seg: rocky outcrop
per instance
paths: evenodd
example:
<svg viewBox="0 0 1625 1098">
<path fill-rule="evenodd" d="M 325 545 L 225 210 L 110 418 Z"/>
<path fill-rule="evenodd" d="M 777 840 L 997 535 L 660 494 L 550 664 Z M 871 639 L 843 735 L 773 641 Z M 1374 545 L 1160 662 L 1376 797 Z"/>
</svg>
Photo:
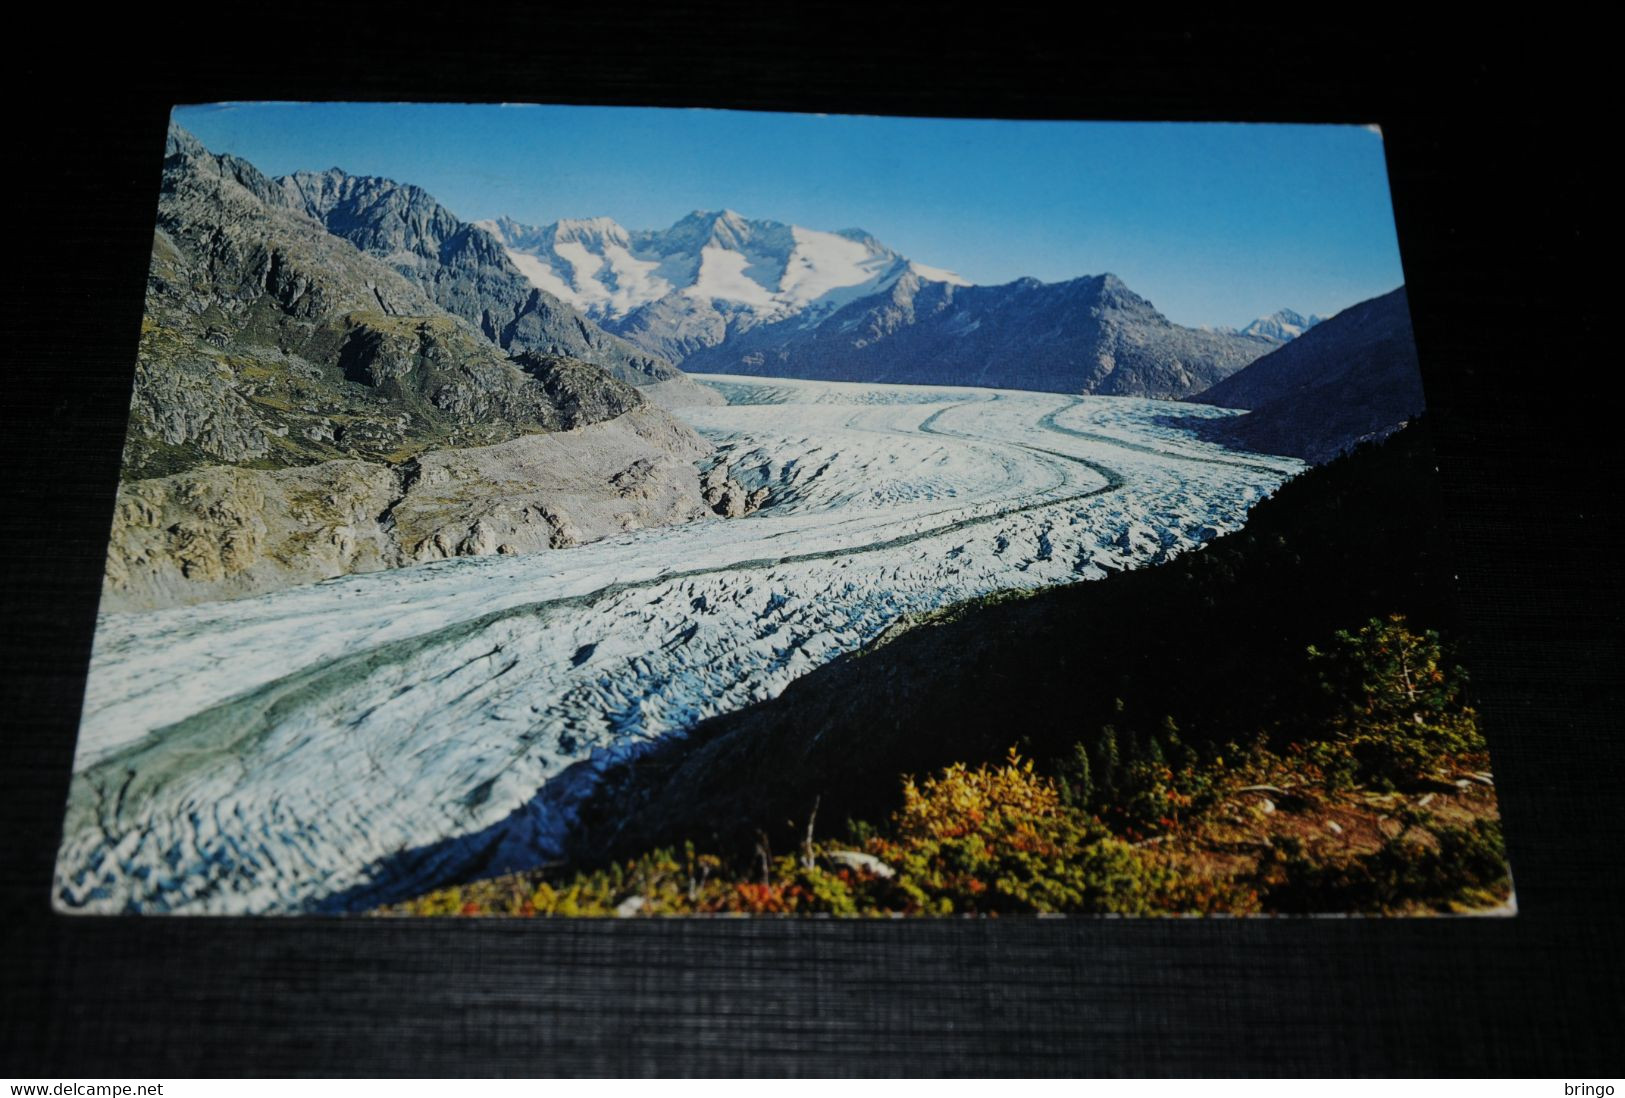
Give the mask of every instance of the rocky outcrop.
<svg viewBox="0 0 1625 1098">
<path fill-rule="evenodd" d="M 242 597 L 346 574 L 395 566 L 400 557 L 384 516 L 401 494 L 401 474 L 389 467 L 349 459 L 294 469 L 263 470 L 215 466 L 123 485 L 118 494 L 103 587 L 102 610 L 125 611 Z"/>
<path fill-rule="evenodd" d="M 720 306 L 725 304 L 701 297 L 693 297 L 674 293 L 642 307 L 628 317 L 617 322 L 618 331 L 631 342 L 678 361 L 703 350 L 714 347 L 728 339 L 731 327 L 729 314 Z"/>
<path fill-rule="evenodd" d="M 569 547 L 633 529 L 712 517 L 713 510 L 693 467 L 709 448 L 652 406 L 644 404 L 622 415 L 568 431 L 528 435 L 490 446 L 431 451 L 396 467 L 350 459 L 276 470 L 208 466 L 169 477 L 126 483 L 119 492 L 104 582 L 102 610 L 124 611 L 236 598 L 354 573 L 452 557 L 523 553 Z"/>
<path fill-rule="evenodd" d="M 126 479 L 170 475 L 211 462 L 292 466 L 349 458 L 396 462 L 428 448 L 488 444 L 530 432 L 565 429 L 618 414 L 640 401 L 632 388 L 600 372 L 576 373 L 565 400 L 549 389 L 553 361 L 517 365 L 470 326 L 441 310 L 398 273 L 329 233 L 305 215 L 263 200 L 278 188 L 243 160 L 210 155 L 185 134 L 175 133 L 166 158 L 124 468 Z"/>
<path fill-rule="evenodd" d="M 725 398 L 716 390 L 685 375 L 679 379 L 649 383 L 638 387 L 639 391 L 646 399 L 660 407 L 672 410 L 688 407 L 725 404 Z"/>
<path fill-rule="evenodd" d="M 668 420 L 648 406 L 621 417 L 568 433 L 529 436 L 489 447 L 431 453 L 418 460 L 416 481 L 391 513 L 395 537 L 404 560 L 413 562 L 460 556 L 566 548 L 619 532 L 709 517 L 693 462 L 705 455 L 706 448 L 670 431 Z"/>
<path fill-rule="evenodd" d="M 730 518 L 742 517 L 760 509 L 769 499 L 770 489 L 765 486 L 749 489 L 728 475 L 730 466 L 720 461 L 706 471 L 701 480 L 701 489 L 704 502 L 716 514 Z"/>
</svg>

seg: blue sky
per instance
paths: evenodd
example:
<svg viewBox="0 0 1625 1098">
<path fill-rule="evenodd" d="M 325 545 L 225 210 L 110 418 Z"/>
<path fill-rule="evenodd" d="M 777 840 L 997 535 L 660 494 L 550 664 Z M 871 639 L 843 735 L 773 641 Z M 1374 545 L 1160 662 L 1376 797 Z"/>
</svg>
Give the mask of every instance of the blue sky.
<svg viewBox="0 0 1625 1098">
<path fill-rule="evenodd" d="M 236 153 L 273 175 L 334 166 L 420 185 L 466 221 L 505 215 L 536 225 L 567 217 L 610 216 L 629 229 L 664 228 L 694 209 L 718 209 L 820 229 L 863 228 L 907 257 L 992 285 L 1028 274 L 1048 282 L 1111 270 L 1178 324 L 1237 325 L 1285 306 L 1324 315 L 1392 289 L 1403 282 L 1380 135 L 1356 126 L 1022 122 L 828 116 L 701 110 L 500 105 L 220 104 L 177 108 L 175 118 L 215 151 Z"/>
</svg>

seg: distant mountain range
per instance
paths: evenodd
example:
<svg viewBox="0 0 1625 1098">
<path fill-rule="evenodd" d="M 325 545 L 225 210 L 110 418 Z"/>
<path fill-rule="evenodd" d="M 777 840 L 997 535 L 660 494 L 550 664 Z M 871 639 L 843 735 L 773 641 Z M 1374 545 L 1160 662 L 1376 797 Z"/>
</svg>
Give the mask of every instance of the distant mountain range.
<svg viewBox="0 0 1625 1098">
<path fill-rule="evenodd" d="M 1234 445 L 1323 461 L 1362 439 L 1381 437 L 1422 410 L 1420 382 L 1403 289 L 1327 318 L 1283 309 L 1238 328 L 1189 328 L 1174 323 L 1110 272 L 1049 284 L 1028 277 L 997 286 L 974 285 L 958 275 L 911 261 L 861 229 L 823 232 L 723 211 L 692 213 L 664 231 L 629 231 L 611 219 L 563 220 L 538 228 L 503 219 L 480 223 L 530 285 L 579 310 L 610 333 L 694 372 L 871 382 L 982 386 L 1055 392 L 1188 399 L 1252 411 L 1249 416 L 1206 423 L 1198 430 Z"/>
<path fill-rule="evenodd" d="M 575 358 L 602 366 L 623 381 L 645 387 L 667 382 L 650 395 L 679 397 L 671 403 L 712 401 L 711 391 L 692 384 L 661 353 L 636 346 L 601 329 L 572 306 L 531 281 L 516 268 L 502 244 L 482 227 L 462 222 L 419 187 L 378 177 L 354 176 L 335 168 L 322 172 L 299 172 L 276 179 L 282 203 L 312 216 L 328 229 L 417 283 L 438 306 L 473 323 L 498 346 L 513 353 L 532 351 Z"/>
<path fill-rule="evenodd" d="M 1209 437 L 1249 450 L 1294 455 L 1318 464 L 1360 442 L 1387 436 L 1423 410 L 1424 400 L 1405 287 L 1401 288 L 1346 309 L 1242 370 L 1190 399 L 1197 402 L 1250 411 L 1247 416 L 1209 421 L 1199 428 Z"/>
<path fill-rule="evenodd" d="M 881 293 L 846 304 L 814 327 L 788 321 L 759 328 L 684 359 L 690 370 L 841 380 L 972 385 L 1059 392 L 1177 398 L 1201 391 L 1268 352 L 1273 345 L 1258 339 L 1176 326 L 1113 275 L 1103 274 L 1054 284 L 1026 278 L 1001 286 L 966 286 L 928 280 L 910 272 Z"/>
<path fill-rule="evenodd" d="M 609 218 L 556 222 L 538 229 L 505 219 L 477 223 L 501 242 L 513 264 L 535 286 L 578 308 L 609 331 L 697 372 L 741 373 L 818 379 L 980 385 L 1073 393 L 1100 393 L 1171 398 L 1191 395 L 1223 378 L 1314 324 L 1287 309 L 1238 331 L 1199 330 L 1174 325 L 1110 273 L 1050 285 L 1026 278 L 1001 286 L 975 286 L 954 273 L 909 260 L 859 228 L 829 233 L 767 220 L 749 220 L 726 210 L 692 213 L 667 230 L 630 232 Z"/>
</svg>

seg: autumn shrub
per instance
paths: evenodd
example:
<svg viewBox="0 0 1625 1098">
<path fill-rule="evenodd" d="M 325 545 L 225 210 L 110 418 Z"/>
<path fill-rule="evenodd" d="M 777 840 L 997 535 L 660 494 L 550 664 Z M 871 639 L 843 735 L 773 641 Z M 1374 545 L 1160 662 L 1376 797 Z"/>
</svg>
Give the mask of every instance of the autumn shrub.
<svg viewBox="0 0 1625 1098">
<path fill-rule="evenodd" d="M 1112 835 L 1097 817 L 1063 802 L 1056 780 L 1036 773 L 1033 764 L 1012 751 L 1002 763 L 969 768 L 960 763 L 921 783 L 905 782 L 903 804 L 894 814 L 886 834 L 871 839 L 866 848 L 895 872 L 891 879 L 864 879 L 862 888 L 865 898 L 913 913 L 1107 912 L 1132 913 L 1149 911 L 1149 898 L 1161 880 L 1161 873 L 1140 851 Z"/>
</svg>

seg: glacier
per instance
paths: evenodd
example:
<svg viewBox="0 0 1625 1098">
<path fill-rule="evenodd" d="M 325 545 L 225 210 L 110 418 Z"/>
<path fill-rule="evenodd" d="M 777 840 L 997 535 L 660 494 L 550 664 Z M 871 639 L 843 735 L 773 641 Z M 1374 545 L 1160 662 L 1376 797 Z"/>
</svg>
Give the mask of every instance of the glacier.
<svg viewBox="0 0 1625 1098">
<path fill-rule="evenodd" d="M 792 679 L 872 640 L 900 619 L 995 590 L 1063 584 L 1157 563 L 1243 524 L 1249 508 L 1304 465 L 1209 445 L 1168 422 L 1170 413 L 1204 419 L 1239 414 L 1212 406 L 1028 392 L 695 375 L 729 403 L 680 410 L 742 486 L 767 490 L 763 509 L 748 517 L 637 531 L 587 545 L 520 556 L 469 557 L 351 576 L 243 600 L 99 617 L 55 882 L 54 904 L 62 912 L 277 914 L 354 911 L 477 875 L 544 864 L 558 856 L 580 803 L 604 768 L 709 717 L 778 695 Z"/>
</svg>

